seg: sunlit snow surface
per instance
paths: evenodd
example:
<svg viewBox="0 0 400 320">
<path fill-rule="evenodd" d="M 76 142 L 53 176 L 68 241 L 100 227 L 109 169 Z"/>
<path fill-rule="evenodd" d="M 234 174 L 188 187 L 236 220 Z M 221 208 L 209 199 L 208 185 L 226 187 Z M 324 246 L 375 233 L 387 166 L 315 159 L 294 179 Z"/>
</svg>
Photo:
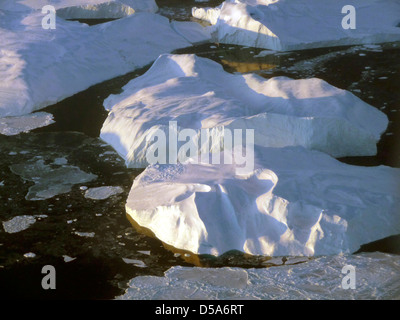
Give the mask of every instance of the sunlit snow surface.
<svg viewBox="0 0 400 320">
<path fill-rule="evenodd" d="M 180 48 L 187 47 L 192 44 L 173 30 L 167 18 L 155 14 L 142 12 L 114 21 L 94 26 L 68 21 L 58 18 L 56 22 L 56 29 L 43 30 L 42 25 L 43 14 L 39 11 L 33 12 L 8 11 L 0 8 L 0 88 L 0 117 L 22 115 L 55 103 L 84 90 L 93 85 L 145 66 L 155 60 L 160 54 Z M 121 32 L 121 30 L 131 30 L 131 32 Z"/>
<path fill-rule="evenodd" d="M 57 0 L 4 0 L 0 5 L 0 9 L 26 11 L 33 9 L 36 10 L 42 10 L 43 7 L 50 5 L 54 7 L 57 11 L 57 16 L 67 19 L 98 19 L 121 18 L 135 13 L 136 12 L 150 12 L 154 13 L 158 10 L 158 6 L 154 0 Z"/>
<path fill-rule="evenodd" d="M 255 149 L 254 170 L 238 172 L 240 165 L 187 163 L 174 165 L 151 165 L 135 179 L 126 204 L 127 213 L 140 225 L 151 230 L 157 238 L 174 247 L 200 254 L 220 255 L 230 250 L 237 250 L 255 255 L 280 256 L 313 256 L 355 252 L 362 245 L 400 232 L 400 218 L 398 214 L 400 206 L 400 169 L 382 166 L 376 167 L 361 167 L 344 164 L 322 153 L 298 147 L 278 148 L 260 148 Z"/>
<path fill-rule="evenodd" d="M 376 155 L 376 145 L 387 126 L 388 120 L 386 115 L 349 92 L 335 87 L 320 79 L 315 78 L 295 80 L 285 77 L 275 77 L 267 80 L 255 74 L 238 75 L 225 72 L 221 65 L 211 60 L 192 55 L 174 55 L 166 54 L 160 56 L 145 74 L 130 81 L 119 95 L 112 95 L 104 101 L 105 108 L 110 111 L 101 131 L 101 138 L 115 148 L 124 159 L 129 167 L 144 167 L 148 164 L 147 153 L 156 139 L 157 130 L 162 130 L 168 138 L 171 121 L 176 121 L 178 131 L 188 128 L 196 131 L 197 137 L 190 137 L 194 141 L 199 138 L 201 129 L 210 129 L 211 151 L 218 151 L 222 128 L 231 130 L 240 129 L 254 129 L 254 144 L 267 147 L 302 146 L 306 148 L 326 152 L 334 157 Z M 179 138 L 178 149 L 182 146 L 187 138 Z M 170 155 L 167 146 L 159 151 Z"/>
<path fill-rule="evenodd" d="M 258 269 L 224 268 L 204 268 L 172 267 L 166 272 L 164 277 L 146 276 L 137 277 L 131 280 L 125 294 L 116 298 L 137 300 L 158 299 L 215 299 L 224 300 L 235 299 L 239 300 L 252 299 L 400 299 L 400 256 L 380 253 L 367 253 L 369 254 L 345 255 L 322 257 L 303 263 Z M 342 282 L 347 272 L 342 273 L 342 269 L 347 265 L 355 266 L 355 289 L 342 287 Z"/>
<path fill-rule="evenodd" d="M 400 40 L 400 30 L 397 26 L 399 19 L 400 6 L 399 2 L 390 0 L 360 0 L 356 1 L 338 0 L 321 1 L 317 0 L 283 0 L 279 1 L 273 0 L 228 0 L 216 8 L 193 8 L 192 13 L 195 18 L 207 21 L 213 24 L 210 28 L 216 42 L 249 46 L 282 51 L 308 49 L 312 48 L 387 42 Z M 356 24 L 355 29 L 343 29 L 342 24 L 343 18 L 347 23 L 347 9 L 342 14 L 342 8 L 350 4 L 355 8 Z"/>
</svg>

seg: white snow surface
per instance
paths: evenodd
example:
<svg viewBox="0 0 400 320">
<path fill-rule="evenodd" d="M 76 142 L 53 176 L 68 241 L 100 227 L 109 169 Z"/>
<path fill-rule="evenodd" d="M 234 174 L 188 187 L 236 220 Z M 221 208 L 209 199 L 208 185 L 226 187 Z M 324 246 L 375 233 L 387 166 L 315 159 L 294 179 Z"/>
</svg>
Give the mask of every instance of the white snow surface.
<svg viewBox="0 0 400 320">
<path fill-rule="evenodd" d="M 43 112 L 37 112 L 30 114 L 21 116 L 13 117 L 8 117 L 0 118 L 0 134 L 11 136 L 12 135 L 16 135 L 23 132 L 28 132 L 34 129 L 46 126 L 51 124 L 55 122 L 53 119 L 53 115 L 49 113 Z"/>
<path fill-rule="evenodd" d="M 211 28 L 216 42 L 264 48 L 280 51 L 295 50 L 346 45 L 378 43 L 400 41 L 400 28 L 396 27 L 399 22 L 400 2 L 390 0 L 355 0 L 350 2 L 345 0 L 227 0 L 216 8 L 192 8 L 192 15 L 199 19 L 208 21 L 212 24 Z M 344 14 L 341 9 L 347 5 L 351 5 L 355 7 L 356 29 L 343 29 L 341 20 L 347 16 L 347 10 Z"/>
<path fill-rule="evenodd" d="M 57 0 L 4 0 L 0 4 L 0 10 L 3 9 L 17 11 L 42 10 L 43 7 L 50 5 L 55 8 L 58 16 L 65 19 L 96 19 L 121 18 L 135 13 L 136 12 L 147 12 L 154 13 L 158 11 L 158 7 L 155 0 Z"/>
<path fill-rule="evenodd" d="M 225 267 L 223 268 L 195 268 L 176 266 L 166 271 L 164 277 L 148 276 L 140 276 L 132 279 L 124 295 L 118 297 L 115 299 L 134 300 L 192 300 L 196 299 L 205 300 L 260 300 L 303 300 L 307 299 L 318 300 L 371 300 L 400 300 L 400 256 L 381 253 L 364 253 L 355 255 L 343 255 L 327 257 L 321 257 L 306 263 L 265 268 L 247 269 Z M 341 282 L 346 275 L 341 272 L 345 265 L 353 266 L 356 271 L 356 289 L 343 289 Z"/>
<path fill-rule="evenodd" d="M 217 151 L 222 128 L 228 129 L 232 132 L 236 129 L 254 129 L 254 144 L 269 147 L 301 146 L 325 152 L 335 157 L 376 155 L 376 145 L 388 124 L 387 116 L 376 108 L 364 102 L 348 91 L 339 89 L 318 78 L 295 80 L 284 77 L 276 77 L 267 80 L 255 74 L 231 74 L 224 71 L 221 65 L 211 60 L 193 55 L 178 55 L 164 54 L 159 57 L 145 74 L 132 80 L 124 87 L 121 94 L 108 96 L 103 105 L 110 112 L 102 127 L 100 137 L 118 152 L 126 162 L 128 167 L 146 167 L 148 163 L 148 149 L 154 144 L 157 129 L 163 130 L 168 138 L 170 121 L 176 121 L 178 131 L 188 128 L 197 131 L 200 136 L 200 129 L 210 129 L 211 152 Z M 161 152 L 169 154 L 169 146 Z M 180 140 L 178 149 L 184 144 Z"/>
<path fill-rule="evenodd" d="M 139 13 L 114 21 L 89 27 L 88 25 L 57 18 L 56 29 L 43 30 L 42 25 L 43 16 L 41 12 L 9 11 L 0 8 L 0 117 L 22 115 L 55 103 L 65 98 L 84 90 L 93 85 L 129 72 L 146 65 L 157 59 L 160 54 L 192 45 L 173 30 L 167 18 L 151 13 Z"/>
<path fill-rule="evenodd" d="M 237 250 L 255 255 L 278 256 L 314 256 L 356 252 L 361 245 L 400 233 L 400 169 L 382 166 L 374 167 L 361 167 L 344 164 L 323 153 L 308 150 L 301 147 L 271 148 L 257 147 L 255 154 L 255 170 L 237 174 L 238 165 L 221 164 L 213 165 L 189 163 L 173 165 L 151 165 L 135 179 L 126 204 L 127 213 L 141 226 L 150 229 L 158 239 L 171 246 L 198 254 L 211 254 L 217 256 L 231 250 Z"/>
</svg>

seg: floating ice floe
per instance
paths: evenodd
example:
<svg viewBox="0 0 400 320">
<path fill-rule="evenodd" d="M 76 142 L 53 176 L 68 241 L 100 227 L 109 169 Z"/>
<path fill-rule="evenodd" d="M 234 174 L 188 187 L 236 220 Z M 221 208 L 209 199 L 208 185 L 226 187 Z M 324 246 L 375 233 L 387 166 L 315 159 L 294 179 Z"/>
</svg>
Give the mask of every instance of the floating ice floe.
<svg viewBox="0 0 400 320">
<path fill-rule="evenodd" d="M 28 200 L 43 200 L 51 198 L 57 195 L 69 192 L 73 185 L 91 181 L 97 178 L 97 176 L 93 174 L 84 172 L 79 167 L 67 165 L 46 164 L 42 158 L 34 162 L 31 162 L 11 165 L 10 168 L 12 172 L 22 177 L 22 179 L 31 181 L 35 183 L 34 185 L 30 187 L 28 193 L 25 198 Z"/>
<path fill-rule="evenodd" d="M 48 216 L 44 215 L 23 215 L 21 216 L 17 216 L 7 221 L 2 221 L 4 231 L 8 233 L 16 233 L 27 229 L 36 222 L 37 218 L 45 218 Z"/>
<path fill-rule="evenodd" d="M 73 233 L 81 237 L 92 238 L 96 235 L 95 234 L 94 232 L 82 232 L 76 231 Z"/>
<path fill-rule="evenodd" d="M 85 194 L 85 198 L 96 200 L 103 200 L 115 195 L 117 195 L 123 192 L 122 188 L 118 186 L 104 186 L 102 187 L 90 188 L 86 190 Z"/>
<path fill-rule="evenodd" d="M 177 300 L 196 299 L 224 300 L 265 299 L 289 300 L 298 299 L 324 300 L 355 299 L 360 300 L 373 299 L 385 300 L 389 299 L 398 300 L 400 296 L 400 280 L 398 275 L 400 270 L 400 256 L 381 253 L 367 253 L 369 254 L 345 255 L 318 258 L 308 262 L 295 265 L 252 269 L 230 268 L 193 268 L 177 266 L 170 268 L 163 277 L 149 276 L 140 276 L 131 280 L 125 294 L 116 298 L 127 300 L 166 300 L 173 299 Z M 347 290 L 341 283 L 346 274 L 341 273 L 345 265 L 354 267 L 356 272 L 355 283 L 355 288 Z"/>
<path fill-rule="evenodd" d="M 154 0 L 63 0 L 59 1 L 45 0 L 4 0 L 0 5 L 0 9 L 12 10 L 17 11 L 42 10 L 43 7 L 50 5 L 54 7 L 59 17 L 67 19 L 109 19 L 126 17 L 137 12 L 149 12 L 154 13 L 158 10 L 158 6 Z"/>
<path fill-rule="evenodd" d="M 67 255 L 63 255 L 62 257 L 63 257 L 65 263 L 67 263 L 75 260 L 77 258 L 75 257 L 71 257 Z"/>
<path fill-rule="evenodd" d="M 175 32 L 167 18 L 151 13 L 139 13 L 117 20 L 99 25 L 91 26 L 58 18 L 55 29 L 46 30 L 42 28 L 43 15 L 41 11 L 27 12 L 9 11 L 0 9 L 0 117 L 22 115 L 55 103 L 65 98 L 84 90 L 93 85 L 145 66 L 153 61 L 162 53 L 170 52 L 178 48 L 187 47 L 192 44 Z"/>
<path fill-rule="evenodd" d="M 53 119 L 53 115 L 45 112 L 38 112 L 30 114 L 21 116 L 13 117 L 8 117 L 0 118 L 0 134 L 11 136 L 9 135 L 16 135 L 22 132 L 28 132 L 34 129 L 42 127 L 47 126 L 55 122 Z"/>
<path fill-rule="evenodd" d="M 192 8 L 192 15 L 199 19 L 208 21 L 212 24 L 210 28 L 216 41 L 221 43 L 234 44 L 270 49 L 279 51 L 294 50 L 347 45 L 380 43 L 400 40 L 400 28 L 397 26 L 399 22 L 400 2 L 390 0 L 359 0 L 355 1 L 339 0 L 328 0 L 324 1 L 314 0 L 229 0 L 222 3 L 218 8 Z M 348 23 L 347 17 L 349 13 L 347 5 L 354 6 L 355 29 L 345 29 L 342 25 L 342 20 Z"/>
<path fill-rule="evenodd" d="M 127 264 L 132 264 L 137 267 L 142 268 L 146 268 L 147 266 L 143 261 L 134 259 L 122 258 L 123 261 Z"/>
<path fill-rule="evenodd" d="M 272 147 L 300 146 L 325 152 L 335 157 L 371 155 L 376 154 L 376 144 L 388 124 L 387 116 L 379 110 L 364 102 L 350 92 L 333 87 L 323 80 L 315 78 L 298 80 L 282 77 L 277 77 L 267 80 L 255 74 L 235 75 L 225 72 L 221 65 L 213 61 L 193 55 L 174 55 L 166 54 L 159 57 L 145 74 L 130 81 L 119 95 L 112 95 L 105 100 L 104 105 L 110 112 L 101 130 L 100 137 L 112 146 L 123 157 L 128 167 L 145 167 L 148 163 L 148 152 L 153 149 L 160 129 L 165 133 L 168 146 L 158 152 L 165 153 L 170 158 L 169 150 L 173 147 L 169 140 L 177 139 L 177 153 L 186 142 L 183 129 L 195 130 L 197 135 L 191 139 L 198 142 L 202 129 L 209 129 L 210 151 L 218 151 L 221 138 L 221 130 L 254 129 L 254 143 L 261 146 Z M 176 122 L 176 128 L 172 128 L 171 122 Z M 178 139 L 173 138 L 172 134 L 177 135 Z"/>
<path fill-rule="evenodd" d="M 255 155 L 254 170 L 237 174 L 238 165 L 189 163 L 173 165 L 151 165 L 135 179 L 126 204 L 127 213 L 141 226 L 151 230 L 158 239 L 171 246 L 198 254 L 220 255 L 232 249 L 255 255 L 278 256 L 313 256 L 355 252 L 361 245 L 396 234 L 400 233 L 400 169 L 382 166 L 376 167 L 361 167 L 344 164 L 323 153 L 308 150 L 301 147 L 271 148 L 257 147 Z"/>
</svg>

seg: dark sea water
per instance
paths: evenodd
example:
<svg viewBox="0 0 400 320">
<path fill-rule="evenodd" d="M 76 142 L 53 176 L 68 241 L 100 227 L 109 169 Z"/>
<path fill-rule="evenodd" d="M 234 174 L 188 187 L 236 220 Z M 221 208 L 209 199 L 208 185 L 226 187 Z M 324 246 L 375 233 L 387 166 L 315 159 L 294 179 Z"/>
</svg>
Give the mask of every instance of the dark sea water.
<svg viewBox="0 0 400 320">
<path fill-rule="evenodd" d="M 0 183 L 0 212 L 2 222 L 21 215 L 38 215 L 37 221 L 27 229 L 18 233 L 7 233 L 0 227 L 0 277 L 2 293 L 7 298 L 64 299 L 111 299 L 123 293 L 129 279 L 144 275 L 162 275 L 169 267 L 178 265 L 265 267 L 267 257 L 253 257 L 237 252 L 230 252 L 218 258 L 192 256 L 167 249 L 160 241 L 136 229 L 125 216 L 125 202 L 134 178 L 143 170 L 127 169 L 113 149 L 98 138 L 101 127 L 107 115 L 101 103 L 111 94 L 118 94 L 124 85 L 147 70 L 149 66 L 94 86 L 43 110 L 54 114 L 55 124 L 15 136 L 0 136 Z M 262 49 L 220 44 L 205 44 L 180 50 L 175 53 L 192 53 L 220 62 L 228 72 L 254 72 L 264 77 L 285 76 L 296 78 L 318 77 L 337 87 L 348 90 L 388 115 L 390 124 L 378 145 L 378 154 L 373 157 L 356 157 L 339 159 L 345 163 L 368 166 L 385 165 L 400 168 L 400 43 L 384 44 L 379 52 L 361 46 L 319 49 L 293 52 L 263 57 L 255 57 Z M 96 175 L 97 179 L 72 185 L 70 191 L 45 200 L 31 201 L 24 198 L 35 181 L 23 178 L 9 169 L 17 163 L 28 169 L 39 162 L 46 168 L 59 169 L 61 164 L 58 159 L 64 159 L 69 166 L 77 167 L 84 172 Z M 169 1 L 157 1 L 161 9 L 160 13 L 177 20 L 189 20 L 192 6 L 218 5 L 222 1 L 211 1 L 205 4 L 192 1 Z M 92 200 L 84 197 L 85 187 L 121 186 L 123 193 L 105 200 Z M 400 254 L 400 236 L 393 236 L 362 247 L 360 251 L 380 251 Z M 41 283 L 43 276 L 41 270 L 44 265 L 53 265 L 57 272 L 57 290 L 42 290 Z M 126 263 L 123 259 L 137 260 L 143 263 Z M 80 21 L 84 23 L 101 23 L 105 21 Z M 24 257 L 29 252 L 35 253 L 34 257 Z M 69 176 L 63 175 L 58 180 L 67 180 Z M 68 257 L 76 259 L 69 262 Z"/>
</svg>

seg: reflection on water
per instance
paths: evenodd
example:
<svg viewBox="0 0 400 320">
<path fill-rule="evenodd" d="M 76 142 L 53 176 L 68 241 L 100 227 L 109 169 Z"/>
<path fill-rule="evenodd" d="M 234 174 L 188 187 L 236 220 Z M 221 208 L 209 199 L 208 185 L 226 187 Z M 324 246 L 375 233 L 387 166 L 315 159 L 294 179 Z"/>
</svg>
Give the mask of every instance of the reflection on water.
<svg viewBox="0 0 400 320">
<path fill-rule="evenodd" d="M 224 66 L 232 70 L 234 70 L 234 72 L 245 73 L 257 71 L 262 70 L 269 70 L 273 69 L 277 66 L 275 65 L 266 63 L 258 62 L 260 63 L 254 62 L 248 62 L 230 61 L 223 59 L 222 58 L 221 62 Z"/>
</svg>

